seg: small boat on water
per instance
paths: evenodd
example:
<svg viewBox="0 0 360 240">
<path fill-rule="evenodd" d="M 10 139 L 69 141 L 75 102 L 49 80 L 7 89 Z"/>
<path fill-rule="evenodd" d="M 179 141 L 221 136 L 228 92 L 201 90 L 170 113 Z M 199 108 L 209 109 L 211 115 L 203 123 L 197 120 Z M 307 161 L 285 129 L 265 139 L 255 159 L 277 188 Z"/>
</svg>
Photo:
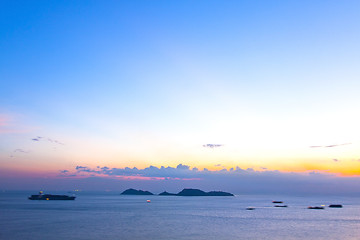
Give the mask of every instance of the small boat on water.
<svg viewBox="0 0 360 240">
<path fill-rule="evenodd" d="M 273 207 L 280 207 L 284 208 L 285 206 L 285 208 L 289 206 L 285 205 L 276 205 Z"/>
<path fill-rule="evenodd" d="M 61 195 L 43 194 L 43 191 L 40 191 L 39 194 L 35 195 L 31 195 L 31 196 L 27 198 L 30 200 L 75 200 L 76 197 L 74 196 Z"/>
<path fill-rule="evenodd" d="M 283 201 L 272 201 L 272 203 L 283 203 Z"/>
<path fill-rule="evenodd" d="M 246 210 L 255 210 L 255 207 L 247 207 Z"/>
<path fill-rule="evenodd" d="M 308 209 L 324 209 L 324 207 L 320 206 L 309 206 Z"/>
<path fill-rule="evenodd" d="M 329 205 L 329 208 L 340 208 L 344 207 L 340 204 L 333 204 Z"/>
</svg>

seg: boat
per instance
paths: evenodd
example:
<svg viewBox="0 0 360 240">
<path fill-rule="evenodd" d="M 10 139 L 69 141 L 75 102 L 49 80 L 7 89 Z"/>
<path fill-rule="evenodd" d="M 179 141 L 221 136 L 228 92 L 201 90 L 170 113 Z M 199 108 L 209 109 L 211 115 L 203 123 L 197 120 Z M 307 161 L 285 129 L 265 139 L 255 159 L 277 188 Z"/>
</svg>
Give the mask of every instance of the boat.
<svg viewBox="0 0 360 240">
<path fill-rule="evenodd" d="M 289 207 L 286 205 L 276 205 L 273 207 Z"/>
<path fill-rule="evenodd" d="M 308 209 L 324 209 L 324 207 L 320 206 L 321 207 L 317 206 L 309 206 Z"/>
<path fill-rule="evenodd" d="M 255 207 L 247 207 L 246 210 L 255 210 Z"/>
<path fill-rule="evenodd" d="M 283 201 L 272 201 L 272 203 L 283 203 Z"/>
<path fill-rule="evenodd" d="M 31 195 L 31 196 L 27 198 L 30 200 L 75 200 L 76 197 L 74 196 L 61 195 L 43 194 L 42 190 L 41 192 L 40 190 L 39 194 L 35 195 Z"/>
<path fill-rule="evenodd" d="M 340 208 L 344 207 L 340 204 L 333 204 L 329 205 L 329 208 Z"/>
</svg>

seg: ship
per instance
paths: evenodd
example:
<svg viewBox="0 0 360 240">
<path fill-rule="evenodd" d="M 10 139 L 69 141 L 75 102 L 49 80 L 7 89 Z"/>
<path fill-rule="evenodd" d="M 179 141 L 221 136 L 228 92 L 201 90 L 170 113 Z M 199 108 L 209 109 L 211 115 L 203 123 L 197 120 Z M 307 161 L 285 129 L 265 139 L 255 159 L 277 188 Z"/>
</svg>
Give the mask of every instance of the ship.
<svg viewBox="0 0 360 240">
<path fill-rule="evenodd" d="M 42 190 L 41 192 L 40 190 L 39 194 L 35 195 L 31 195 L 31 196 L 27 198 L 30 200 L 75 200 L 76 197 L 74 196 L 61 195 L 43 194 Z"/>
<path fill-rule="evenodd" d="M 322 206 L 309 206 L 308 209 L 324 209 L 324 207 Z"/>
<path fill-rule="evenodd" d="M 340 204 L 333 204 L 329 205 L 329 208 L 340 208 L 344 207 Z"/>
</svg>

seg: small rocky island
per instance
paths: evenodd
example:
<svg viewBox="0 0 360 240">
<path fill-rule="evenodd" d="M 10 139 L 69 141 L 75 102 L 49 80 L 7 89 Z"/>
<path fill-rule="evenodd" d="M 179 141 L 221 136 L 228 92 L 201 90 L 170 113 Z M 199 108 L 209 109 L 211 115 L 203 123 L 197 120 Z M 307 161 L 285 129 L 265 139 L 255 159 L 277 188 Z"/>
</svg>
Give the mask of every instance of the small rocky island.
<svg viewBox="0 0 360 240">
<path fill-rule="evenodd" d="M 158 195 L 163 196 L 176 196 L 178 195 L 173 193 L 169 193 L 166 191 L 163 192 Z"/>
<path fill-rule="evenodd" d="M 128 189 L 122 192 L 121 195 L 154 195 L 154 194 L 148 191 L 138 190 L 130 188 L 131 189 Z"/>
<path fill-rule="evenodd" d="M 201 190 L 197 189 L 183 189 L 182 191 L 175 195 L 180 196 L 235 196 L 231 193 L 219 191 L 215 191 L 205 192 Z"/>
<path fill-rule="evenodd" d="M 235 196 L 232 194 L 227 192 L 217 191 L 204 192 L 204 191 L 197 189 L 188 189 L 186 188 L 176 194 L 174 193 L 170 193 L 165 191 L 159 194 L 161 196 Z M 121 193 L 121 195 L 155 195 L 148 191 L 147 191 L 131 189 L 128 189 Z"/>
</svg>

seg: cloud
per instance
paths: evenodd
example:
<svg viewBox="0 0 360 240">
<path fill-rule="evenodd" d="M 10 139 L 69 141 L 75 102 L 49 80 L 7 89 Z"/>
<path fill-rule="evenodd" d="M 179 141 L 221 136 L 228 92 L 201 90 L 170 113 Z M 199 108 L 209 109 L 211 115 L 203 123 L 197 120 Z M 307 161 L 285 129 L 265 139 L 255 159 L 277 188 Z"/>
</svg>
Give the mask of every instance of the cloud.
<svg viewBox="0 0 360 240">
<path fill-rule="evenodd" d="M 69 178 L 74 177 L 78 177 L 76 173 L 72 173 L 68 170 L 64 169 L 66 170 L 62 170 L 58 171 L 60 172 L 60 176 L 59 174 L 58 177 L 64 177 Z"/>
<path fill-rule="evenodd" d="M 21 149 L 16 149 L 12 152 L 26 153 L 30 153 L 30 151 L 28 151 Z"/>
<path fill-rule="evenodd" d="M 315 172 L 305 173 L 300 174 L 298 173 L 289 173 L 281 172 L 276 170 L 272 171 L 257 171 L 252 168 L 243 169 L 237 166 L 236 168 L 216 170 L 211 171 L 205 168 L 202 171 L 195 167 L 193 168 L 187 165 L 180 164 L 175 167 L 166 167 L 162 166 L 159 168 L 154 166 L 150 166 L 143 169 L 139 169 L 135 167 L 131 168 L 127 167 L 123 168 L 118 168 L 98 167 L 94 169 L 88 167 L 82 166 L 76 166 L 75 170 L 79 173 L 89 173 L 105 175 L 110 176 L 134 176 L 153 177 L 176 178 L 188 178 L 205 179 L 209 177 L 219 176 L 223 175 L 224 176 L 232 177 L 243 176 L 283 176 L 287 175 L 298 176 L 302 176 L 312 174 Z M 334 175 L 328 174 L 318 173 L 327 176 L 332 176 Z"/>
<path fill-rule="evenodd" d="M 51 138 L 38 136 L 37 137 L 30 140 L 38 142 L 41 141 L 45 141 L 55 144 L 61 145 L 65 145 L 65 144 L 57 140 Z"/>
<path fill-rule="evenodd" d="M 190 168 L 190 166 L 181 164 L 179 164 L 176 168 L 176 169 L 189 170 Z"/>
<path fill-rule="evenodd" d="M 90 168 L 82 166 L 76 166 L 76 168 L 75 169 L 79 172 L 98 172 L 100 171 L 95 171 L 90 169 Z"/>
<path fill-rule="evenodd" d="M 204 144 L 203 147 L 208 148 L 216 148 L 224 146 L 223 144 Z"/>
<path fill-rule="evenodd" d="M 135 167 L 131 168 L 127 167 L 123 168 L 113 168 L 103 167 L 97 166 L 94 170 L 88 167 L 82 166 L 76 166 L 75 170 L 79 173 L 87 173 L 96 174 L 104 176 L 111 176 L 146 177 L 152 178 L 183 179 L 194 178 L 197 172 L 199 172 L 198 168 L 191 169 L 190 166 L 182 164 L 178 164 L 175 168 L 170 166 L 166 167 L 162 166 L 160 168 L 153 166 L 148 167 L 143 169 L 139 169 Z"/>
<path fill-rule="evenodd" d="M 341 144 L 335 144 L 331 145 L 319 146 L 310 146 L 310 148 L 330 148 L 342 146 L 351 144 L 353 143 L 345 143 Z"/>
</svg>

